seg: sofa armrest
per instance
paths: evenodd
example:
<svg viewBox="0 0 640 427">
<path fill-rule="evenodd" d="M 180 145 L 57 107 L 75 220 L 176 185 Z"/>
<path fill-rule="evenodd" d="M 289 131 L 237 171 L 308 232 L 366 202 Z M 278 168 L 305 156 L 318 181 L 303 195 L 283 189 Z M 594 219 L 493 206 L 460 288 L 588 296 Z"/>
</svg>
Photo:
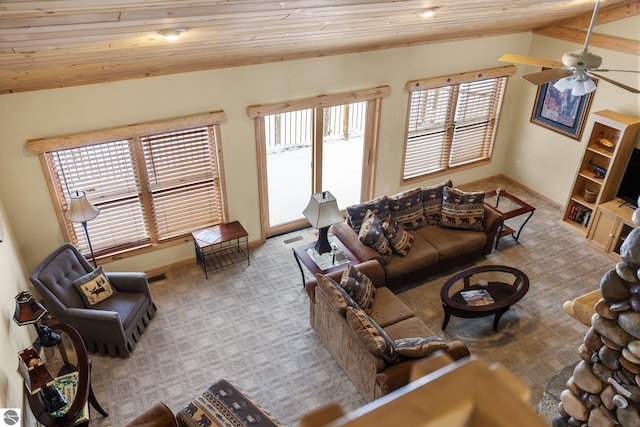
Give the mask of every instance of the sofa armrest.
<svg viewBox="0 0 640 427">
<path fill-rule="evenodd" d="M 360 241 L 357 233 L 345 222 L 342 222 L 337 224 L 332 225 L 330 229 L 331 233 L 336 237 L 362 262 L 368 261 L 374 259 L 378 260 L 382 264 L 384 261 L 379 253 L 369 246 L 366 245 Z"/>
<path fill-rule="evenodd" d="M 498 230 L 504 221 L 501 215 L 496 212 L 485 205 L 484 208 L 484 213 L 483 230 L 487 237 L 487 241 L 483 250 L 483 254 L 487 255 L 492 252 L 495 238 L 497 237 Z"/>
<path fill-rule="evenodd" d="M 424 359 L 409 359 L 395 365 L 391 365 L 376 375 L 376 381 L 377 389 L 381 393 L 378 397 L 385 395 L 406 385 L 411 381 L 412 371 L 415 365 L 421 362 Z M 448 348 L 443 351 L 455 361 L 469 356 L 470 352 L 465 344 L 459 341 L 452 341 L 448 343 Z"/>
<path fill-rule="evenodd" d="M 385 286 L 385 271 L 379 262 L 375 260 L 370 260 L 357 265 L 355 267 L 372 281 L 373 285 L 377 288 Z M 313 279 L 305 283 L 305 289 L 310 301 L 315 302 L 315 289 L 317 285 L 317 281 Z M 344 270 L 339 270 L 326 275 L 337 282 L 340 282 Z"/>
<path fill-rule="evenodd" d="M 162 402 L 156 402 L 155 404 L 141 413 L 123 427 L 177 427 L 176 419 L 170 409 Z"/>
</svg>

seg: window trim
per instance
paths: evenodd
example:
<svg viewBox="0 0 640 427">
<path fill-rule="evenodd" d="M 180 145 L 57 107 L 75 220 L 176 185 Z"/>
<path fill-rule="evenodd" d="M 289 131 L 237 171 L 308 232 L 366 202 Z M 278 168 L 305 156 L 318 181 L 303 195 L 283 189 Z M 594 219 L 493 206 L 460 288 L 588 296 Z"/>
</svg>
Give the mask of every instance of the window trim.
<svg viewBox="0 0 640 427">
<path fill-rule="evenodd" d="M 30 153 L 38 155 L 55 212 L 63 237 L 67 241 L 71 241 L 64 215 L 63 208 L 60 204 L 54 182 L 46 157 L 46 153 L 62 150 L 104 143 L 109 141 L 138 139 L 142 136 L 153 134 L 174 132 L 183 129 L 202 127 L 211 127 L 216 144 L 221 195 L 222 211 L 223 218 L 228 218 L 228 207 L 226 201 L 226 188 L 219 125 L 227 119 L 225 111 L 219 110 L 212 112 L 178 118 L 130 125 L 126 126 L 57 137 L 34 139 L 27 141 L 27 149 Z M 121 258 L 172 246 L 190 241 L 190 236 L 181 235 L 159 241 L 145 244 L 134 247 L 127 247 L 99 256 L 104 260 L 116 260 Z M 145 195 L 147 190 L 142 183 L 141 190 Z M 139 162 L 139 156 L 135 155 L 134 162 Z"/>
<path fill-rule="evenodd" d="M 409 92 L 403 143 L 402 165 L 400 179 L 402 185 L 449 173 L 453 170 L 459 170 L 465 168 L 475 167 L 479 164 L 487 163 L 491 161 L 491 156 L 486 160 L 481 160 L 475 161 L 459 166 L 451 167 L 433 172 L 405 178 L 406 155 L 409 133 L 409 122 L 411 110 L 412 92 L 432 89 L 447 86 L 456 87 L 461 84 L 484 80 L 513 76 L 517 69 L 514 65 L 507 66 L 461 73 L 453 75 L 448 75 L 409 81 L 405 85 L 405 89 Z M 444 148 L 450 150 L 450 146 Z"/>
</svg>

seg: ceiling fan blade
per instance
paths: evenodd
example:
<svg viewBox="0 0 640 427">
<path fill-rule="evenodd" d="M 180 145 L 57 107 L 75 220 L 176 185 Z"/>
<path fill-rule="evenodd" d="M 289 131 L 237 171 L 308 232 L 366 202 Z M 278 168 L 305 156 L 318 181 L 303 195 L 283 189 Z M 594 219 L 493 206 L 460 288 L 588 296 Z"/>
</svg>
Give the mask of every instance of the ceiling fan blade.
<svg viewBox="0 0 640 427">
<path fill-rule="evenodd" d="M 522 76 L 522 78 L 536 85 L 541 85 L 548 82 L 556 80 L 573 75 L 573 71 L 557 68 L 550 68 L 552 69 L 547 69 L 540 72 L 530 74 Z"/>
<path fill-rule="evenodd" d="M 598 78 L 606 81 L 621 88 L 631 92 L 633 93 L 640 94 L 640 90 L 634 88 L 623 84 L 619 82 L 610 79 L 598 74 L 588 71 L 587 74 Z"/>
<path fill-rule="evenodd" d="M 636 73 L 640 73 L 640 70 L 630 70 L 612 69 L 591 69 L 588 71 L 605 72 L 623 72 Z"/>
<path fill-rule="evenodd" d="M 559 68 L 563 66 L 562 62 L 543 59 L 539 58 L 510 54 L 505 54 L 498 59 L 502 62 L 508 62 L 520 64 L 536 66 L 548 68 Z"/>
</svg>

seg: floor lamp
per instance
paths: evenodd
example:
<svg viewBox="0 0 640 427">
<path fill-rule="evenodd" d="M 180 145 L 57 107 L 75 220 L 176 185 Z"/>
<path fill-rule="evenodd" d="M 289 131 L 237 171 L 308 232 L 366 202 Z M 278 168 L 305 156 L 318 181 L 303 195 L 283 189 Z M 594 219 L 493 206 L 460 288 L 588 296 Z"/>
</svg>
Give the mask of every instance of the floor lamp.
<svg viewBox="0 0 640 427">
<path fill-rule="evenodd" d="M 80 190 L 75 190 L 70 195 L 70 200 L 69 209 L 65 216 L 70 222 L 81 223 L 84 229 L 87 241 L 90 251 L 94 267 L 98 267 L 97 266 L 89 235 L 87 227 L 87 222 L 97 217 L 100 211 L 88 200 L 84 191 Z"/>
</svg>

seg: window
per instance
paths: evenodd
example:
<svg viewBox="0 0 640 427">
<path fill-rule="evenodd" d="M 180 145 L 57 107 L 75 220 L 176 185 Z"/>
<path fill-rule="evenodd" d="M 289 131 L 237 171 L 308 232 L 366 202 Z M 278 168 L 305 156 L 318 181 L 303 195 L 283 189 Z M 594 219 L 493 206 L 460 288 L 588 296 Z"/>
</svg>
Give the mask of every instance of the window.
<svg viewBox="0 0 640 427">
<path fill-rule="evenodd" d="M 206 115 L 156 124 L 141 125 L 56 139 L 29 141 L 29 149 L 42 155 L 55 206 L 68 240 L 83 252 L 89 251 L 83 226 L 64 219 L 71 193 L 77 190 L 84 190 L 88 199 L 100 210 L 100 214 L 88 224 L 91 242 L 95 255 L 112 255 L 125 250 L 165 242 L 187 234 L 193 230 L 225 222 L 223 189 L 219 156 L 219 134 L 218 123 L 224 116 L 223 111 Z"/>
<path fill-rule="evenodd" d="M 475 163 L 490 160 L 506 85 L 507 77 L 515 72 L 514 66 L 455 75 L 407 82 L 406 89 L 410 91 L 404 156 L 403 175 L 404 182 Z"/>
</svg>

